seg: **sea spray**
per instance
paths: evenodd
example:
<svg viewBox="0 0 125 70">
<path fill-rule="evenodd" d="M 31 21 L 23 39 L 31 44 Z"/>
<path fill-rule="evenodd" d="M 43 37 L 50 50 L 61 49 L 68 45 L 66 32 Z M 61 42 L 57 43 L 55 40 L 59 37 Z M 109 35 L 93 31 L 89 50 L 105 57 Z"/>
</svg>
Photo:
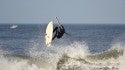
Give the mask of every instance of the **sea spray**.
<svg viewBox="0 0 125 70">
<path fill-rule="evenodd" d="M 70 45 L 69 45 L 65 48 L 65 52 L 63 52 L 69 56 L 69 57 L 74 58 L 85 58 L 87 54 L 88 56 L 89 52 L 87 44 L 83 41 L 84 42 L 74 42 Z"/>
</svg>

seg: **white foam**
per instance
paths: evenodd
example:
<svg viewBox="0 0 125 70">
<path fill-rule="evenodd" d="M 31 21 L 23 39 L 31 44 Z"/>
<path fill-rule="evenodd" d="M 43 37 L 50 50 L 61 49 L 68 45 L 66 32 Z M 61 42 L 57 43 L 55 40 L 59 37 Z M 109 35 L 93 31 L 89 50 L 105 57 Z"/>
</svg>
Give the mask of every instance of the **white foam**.
<svg viewBox="0 0 125 70">
<path fill-rule="evenodd" d="M 73 42 L 73 43 L 65 48 L 65 52 L 69 57 L 74 58 L 85 58 L 87 54 L 88 55 L 89 54 L 88 47 L 85 42 Z"/>
<path fill-rule="evenodd" d="M 0 61 L 0 70 L 44 70 L 37 67 L 37 66 L 33 64 L 31 65 L 30 66 L 26 60 L 19 61 L 13 60 L 15 61 L 4 59 L 6 58 L 1 58 Z"/>
<path fill-rule="evenodd" d="M 50 66 L 48 65 L 44 66 L 46 65 L 41 66 L 43 65 L 38 65 L 34 63 L 31 64 L 30 65 L 29 60 L 25 60 L 23 59 L 19 60 L 12 58 L 14 59 L 9 59 L 2 57 L 0 59 L 0 70 L 55 70 Z M 31 61 L 30 60 L 30 62 L 31 62 Z"/>
<path fill-rule="evenodd" d="M 120 56 L 118 60 L 119 60 L 120 64 L 120 70 L 124 70 L 125 68 L 125 50 L 124 48 L 124 52 L 123 56 Z"/>
</svg>

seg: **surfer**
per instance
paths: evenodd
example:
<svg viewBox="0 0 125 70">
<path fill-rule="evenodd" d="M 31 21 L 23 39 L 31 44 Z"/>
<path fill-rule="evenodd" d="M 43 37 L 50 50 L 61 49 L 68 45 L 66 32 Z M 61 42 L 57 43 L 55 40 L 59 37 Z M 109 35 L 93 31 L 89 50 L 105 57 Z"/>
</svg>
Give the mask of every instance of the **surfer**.
<svg viewBox="0 0 125 70">
<path fill-rule="evenodd" d="M 65 32 L 65 28 L 61 25 L 57 17 L 56 18 L 59 24 L 59 27 L 55 27 L 54 31 L 53 29 L 53 33 L 54 33 L 56 34 L 53 36 L 52 40 L 54 40 L 57 36 L 58 39 L 62 38 L 62 37 L 64 33 L 70 36 L 71 36 L 71 35 Z M 55 33 L 55 32 L 56 32 L 57 33 Z"/>
<path fill-rule="evenodd" d="M 53 30 L 53 33 L 55 33 L 55 34 L 52 40 L 54 40 L 57 37 L 59 40 L 63 35 L 65 33 L 65 28 L 62 25 L 58 27 L 55 27 L 55 29 Z M 56 32 L 56 33 L 55 32 Z"/>
</svg>

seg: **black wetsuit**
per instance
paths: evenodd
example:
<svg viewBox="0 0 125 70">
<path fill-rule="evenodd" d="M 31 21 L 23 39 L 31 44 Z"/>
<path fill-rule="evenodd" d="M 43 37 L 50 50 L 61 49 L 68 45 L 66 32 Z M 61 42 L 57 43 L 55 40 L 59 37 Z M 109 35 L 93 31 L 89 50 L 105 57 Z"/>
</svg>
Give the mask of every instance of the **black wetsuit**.
<svg viewBox="0 0 125 70">
<path fill-rule="evenodd" d="M 62 37 L 65 32 L 65 30 L 63 26 L 61 24 L 61 27 L 57 28 L 59 27 L 55 27 L 54 31 L 53 29 L 53 34 L 56 30 L 56 32 L 52 40 L 54 40 L 56 36 L 58 39 Z"/>
</svg>

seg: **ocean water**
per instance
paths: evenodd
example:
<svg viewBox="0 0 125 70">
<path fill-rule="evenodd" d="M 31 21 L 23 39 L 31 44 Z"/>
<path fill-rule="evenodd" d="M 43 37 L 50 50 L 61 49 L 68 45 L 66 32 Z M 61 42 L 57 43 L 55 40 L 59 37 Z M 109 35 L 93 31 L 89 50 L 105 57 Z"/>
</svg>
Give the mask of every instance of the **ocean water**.
<svg viewBox="0 0 125 70">
<path fill-rule="evenodd" d="M 0 24 L 0 70 L 125 70 L 125 24 L 64 24 L 67 33 L 68 33 L 72 36 L 69 36 L 65 34 L 64 35 L 61 39 L 56 39 L 52 42 L 52 46 L 47 48 L 44 42 L 45 29 L 47 25 L 48 24 L 19 24 L 17 28 L 11 28 L 11 24 Z"/>
</svg>

